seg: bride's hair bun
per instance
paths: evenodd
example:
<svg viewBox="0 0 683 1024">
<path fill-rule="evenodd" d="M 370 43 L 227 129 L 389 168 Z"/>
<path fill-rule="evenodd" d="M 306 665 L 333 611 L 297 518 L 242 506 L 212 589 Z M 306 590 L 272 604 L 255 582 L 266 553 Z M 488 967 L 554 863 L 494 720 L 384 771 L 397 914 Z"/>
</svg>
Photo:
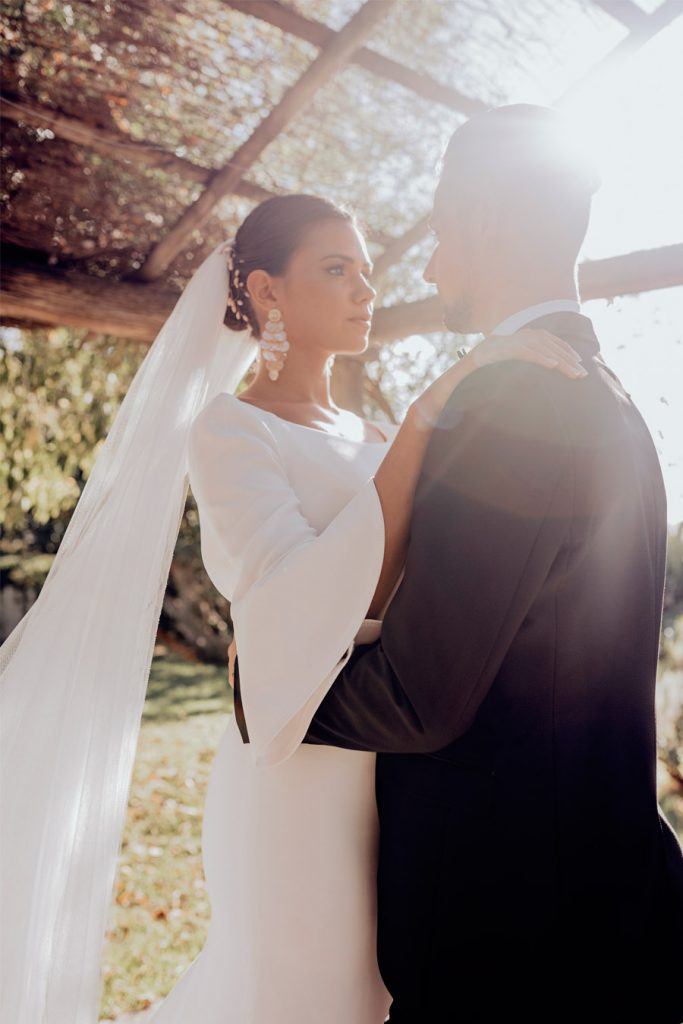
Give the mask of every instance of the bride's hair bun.
<svg viewBox="0 0 683 1024">
<path fill-rule="evenodd" d="M 280 276 L 285 273 L 290 259 L 301 243 L 309 227 L 324 220 L 335 219 L 355 223 L 352 213 L 324 198 L 307 194 L 292 194 L 272 197 L 262 202 L 249 213 L 237 231 L 232 248 L 228 252 L 229 298 L 223 323 L 232 330 L 241 331 L 250 327 L 256 337 L 260 332 L 259 323 L 247 289 L 247 279 L 252 270 L 261 269 L 274 276 Z"/>
</svg>

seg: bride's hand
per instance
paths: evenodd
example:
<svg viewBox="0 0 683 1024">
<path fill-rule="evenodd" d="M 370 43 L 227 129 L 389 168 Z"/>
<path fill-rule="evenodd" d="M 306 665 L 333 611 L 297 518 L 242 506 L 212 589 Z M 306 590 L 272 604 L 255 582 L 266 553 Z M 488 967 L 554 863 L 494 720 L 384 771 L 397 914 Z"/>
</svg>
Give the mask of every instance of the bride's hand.
<svg viewBox="0 0 683 1024">
<path fill-rule="evenodd" d="M 556 370 L 573 379 L 585 377 L 587 373 L 581 364 L 580 356 L 570 345 L 551 333 L 542 329 L 524 328 L 511 335 L 493 335 L 486 337 L 470 351 L 474 366 L 478 367 L 496 362 L 514 360 L 525 361 Z"/>
<path fill-rule="evenodd" d="M 512 335 L 488 336 L 430 384 L 422 394 L 412 402 L 409 412 L 413 411 L 417 414 L 414 418 L 420 429 L 431 429 L 455 387 L 479 367 L 496 362 L 517 360 L 532 363 L 559 372 L 573 380 L 583 379 L 587 374 L 576 351 L 560 338 L 542 329 L 525 328 Z"/>
<path fill-rule="evenodd" d="M 229 647 L 228 652 L 229 663 L 228 666 L 228 681 L 231 688 L 234 689 L 234 674 L 235 660 L 237 651 L 236 641 L 234 637 Z"/>
</svg>

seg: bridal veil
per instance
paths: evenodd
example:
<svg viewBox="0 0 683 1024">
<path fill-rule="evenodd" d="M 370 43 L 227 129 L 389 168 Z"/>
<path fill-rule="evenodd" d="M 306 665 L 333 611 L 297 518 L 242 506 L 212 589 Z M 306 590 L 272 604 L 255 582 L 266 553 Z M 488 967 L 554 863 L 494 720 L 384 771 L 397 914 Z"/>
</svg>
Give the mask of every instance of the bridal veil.
<svg viewBox="0 0 683 1024">
<path fill-rule="evenodd" d="M 220 243 L 197 269 L 140 365 L 92 469 L 39 596 L 0 648 L 0 891 L 3 913 L 0 1004 L 2 1024 L 95 1024 L 101 991 L 100 963 L 141 717 L 163 597 L 188 489 L 187 454 L 189 428 L 199 411 L 220 391 L 233 393 L 258 351 L 253 335 L 230 332 L 222 323 L 229 294 L 225 243 Z"/>
</svg>

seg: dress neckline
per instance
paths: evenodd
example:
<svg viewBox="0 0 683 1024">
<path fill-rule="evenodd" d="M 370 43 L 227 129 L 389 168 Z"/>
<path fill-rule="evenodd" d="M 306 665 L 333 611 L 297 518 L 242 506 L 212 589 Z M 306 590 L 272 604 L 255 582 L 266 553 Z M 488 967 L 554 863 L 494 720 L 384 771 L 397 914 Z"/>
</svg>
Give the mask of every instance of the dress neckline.
<svg viewBox="0 0 683 1024">
<path fill-rule="evenodd" d="M 290 426 L 293 426 L 307 431 L 353 444 L 372 445 L 379 447 L 385 446 L 389 444 L 392 439 L 385 437 L 385 441 L 373 441 L 357 440 L 339 435 L 323 430 L 292 421 L 278 415 L 269 410 L 238 398 L 234 396 L 236 401 L 239 401 L 243 405 L 250 406 Z M 374 421 L 368 420 L 372 425 L 376 426 L 383 433 L 382 427 Z"/>
</svg>

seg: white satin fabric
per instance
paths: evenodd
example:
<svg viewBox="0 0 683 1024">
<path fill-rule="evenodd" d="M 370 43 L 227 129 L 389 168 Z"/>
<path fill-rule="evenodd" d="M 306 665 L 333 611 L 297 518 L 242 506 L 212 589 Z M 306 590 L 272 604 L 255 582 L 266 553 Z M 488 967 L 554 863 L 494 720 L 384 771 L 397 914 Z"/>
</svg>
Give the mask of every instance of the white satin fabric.
<svg viewBox="0 0 683 1024">
<path fill-rule="evenodd" d="M 382 1024 L 391 1002 L 377 970 L 375 879 L 378 829 L 374 793 L 375 754 L 300 743 L 315 710 L 357 644 L 377 637 L 381 623 L 365 618 L 381 570 L 384 548 L 384 522 L 373 476 L 399 427 L 378 423 L 388 442 L 351 441 L 290 422 L 222 393 L 197 416 L 190 433 L 189 474 L 200 517 L 202 557 L 209 577 L 231 603 L 239 656 L 241 692 L 251 743 L 243 744 L 234 719 L 230 720 L 212 768 L 203 823 L 203 859 L 212 912 L 207 944 L 151 1019 L 157 1024 Z"/>
</svg>

